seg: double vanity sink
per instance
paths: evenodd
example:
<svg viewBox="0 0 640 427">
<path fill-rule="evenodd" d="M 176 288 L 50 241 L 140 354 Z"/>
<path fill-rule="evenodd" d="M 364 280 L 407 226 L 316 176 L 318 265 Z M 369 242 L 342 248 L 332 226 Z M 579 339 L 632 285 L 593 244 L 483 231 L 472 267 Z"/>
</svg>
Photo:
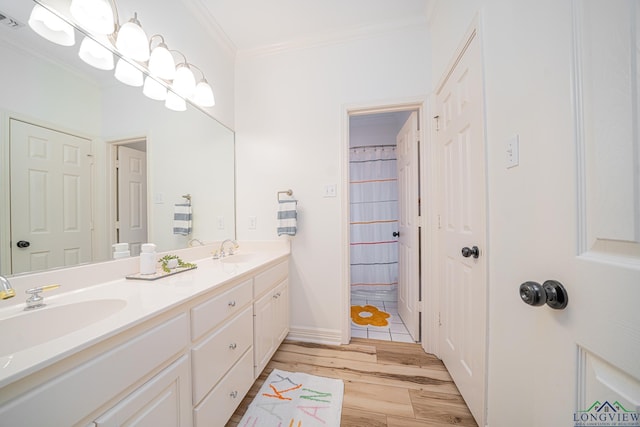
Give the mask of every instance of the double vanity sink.
<svg viewBox="0 0 640 427">
<path fill-rule="evenodd" d="M 233 336 L 258 337 L 254 323 L 254 306 L 258 300 L 275 301 L 275 287 L 287 283 L 289 246 L 274 241 L 278 244 L 258 246 L 256 250 L 241 248 L 238 253 L 220 259 L 188 257 L 190 249 L 180 254 L 181 258 L 197 263 L 197 268 L 151 281 L 120 278 L 86 287 L 71 286 L 69 290 L 62 281 L 57 291 L 44 293 L 45 307 L 24 312 L 24 300 L 0 310 L 0 327 L 3 331 L 0 343 L 0 419 L 31 403 L 25 400 L 30 394 L 35 398 L 39 394 L 32 390 L 57 390 L 61 393 L 67 393 L 57 379 L 69 376 L 67 372 L 83 370 L 78 378 L 90 381 L 91 366 L 111 354 L 117 354 L 116 348 L 126 348 L 141 336 L 162 334 L 148 331 L 167 331 L 174 338 L 153 338 L 158 346 L 169 345 L 165 355 L 150 364 L 149 375 L 162 367 L 171 372 L 169 362 L 181 367 L 174 370 L 190 381 L 181 380 L 182 387 L 191 382 L 191 372 L 207 370 L 210 363 L 196 367 L 196 362 L 209 352 L 207 334 L 216 335 L 218 329 L 236 328 L 235 332 L 225 332 L 228 340 Z M 204 391 L 192 395 L 183 390 L 181 399 L 189 394 L 189 418 L 175 425 L 204 424 L 209 414 L 218 413 L 209 409 L 218 398 L 204 396 L 222 379 L 217 378 L 210 384 L 193 384 Z M 243 387 L 247 388 L 262 369 L 265 361 L 257 361 L 252 348 L 266 346 L 251 339 L 244 346 L 242 355 L 229 361 L 229 367 L 243 372 Z M 139 380 L 116 387 L 99 402 L 87 404 L 86 411 L 95 410 L 97 416 L 117 400 L 149 378 L 144 375 L 144 368 L 138 366 L 134 369 L 142 374 Z M 277 309 L 287 311 L 286 326 L 282 326 L 270 346 L 276 346 L 287 335 L 281 331 L 288 328 L 288 303 Z M 132 274 L 136 272 L 137 258 L 122 261 L 120 267 Z M 259 358 L 270 358 L 274 349 L 268 347 Z M 92 266 L 84 266 L 84 274 L 93 275 Z M 78 414 L 68 420 L 82 420 L 88 414 Z M 103 375 L 99 369 L 94 381 L 102 381 Z M 106 371 L 104 379 L 108 384 L 114 381 Z M 23 289 L 17 289 L 15 300 L 24 295 Z M 225 345 L 236 349 L 236 339 Z M 98 418 L 87 426 L 102 425 Z M 110 388 L 94 384 L 92 390 Z M 142 354 L 142 362 L 132 361 L 133 365 L 146 362 Z M 120 260 L 107 263 L 117 267 Z M 225 371 L 229 381 L 235 376 Z M 155 345 L 146 343 L 140 349 Z M 75 387 L 74 382 L 69 382 L 69 387 Z M 178 412 L 184 415 L 184 407 Z"/>
</svg>

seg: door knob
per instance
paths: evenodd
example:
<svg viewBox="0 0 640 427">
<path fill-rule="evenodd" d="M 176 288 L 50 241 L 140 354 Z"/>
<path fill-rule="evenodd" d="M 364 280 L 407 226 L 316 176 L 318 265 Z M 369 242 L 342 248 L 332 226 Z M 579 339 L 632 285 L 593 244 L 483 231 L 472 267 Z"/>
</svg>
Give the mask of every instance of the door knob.
<svg viewBox="0 0 640 427">
<path fill-rule="evenodd" d="M 394 232 L 392 233 L 393 237 L 399 237 L 400 235 L 400 233 L 398 232 Z"/>
<path fill-rule="evenodd" d="M 28 248 L 30 246 L 30 242 L 28 241 L 21 240 L 16 243 L 16 244 L 18 248 Z"/>
<path fill-rule="evenodd" d="M 471 256 L 473 256 L 473 258 L 478 258 L 479 256 L 479 249 L 476 245 L 471 248 L 467 247 L 463 247 L 461 251 L 463 257 L 467 258 Z"/>
<path fill-rule="evenodd" d="M 541 286 L 539 283 L 530 281 L 521 284 L 519 290 L 522 301 L 533 306 L 540 306 L 545 304 L 554 309 L 564 309 L 568 303 L 568 295 L 566 290 L 560 282 L 553 280 L 547 280 Z"/>
</svg>

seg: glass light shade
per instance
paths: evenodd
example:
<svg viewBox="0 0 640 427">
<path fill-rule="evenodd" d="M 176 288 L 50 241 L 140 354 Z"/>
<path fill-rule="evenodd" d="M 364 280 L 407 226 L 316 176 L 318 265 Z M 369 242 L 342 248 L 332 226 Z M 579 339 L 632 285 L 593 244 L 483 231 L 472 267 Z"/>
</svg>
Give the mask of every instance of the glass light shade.
<svg viewBox="0 0 640 427">
<path fill-rule="evenodd" d="M 206 80 L 202 79 L 196 86 L 194 94 L 192 98 L 193 102 L 200 106 L 207 107 L 212 107 L 215 105 L 215 101 L 212 89 Z"/>
<path fill-rule="evenodd" d="M 116 48 L 125 56 L 140 62 L 148 61 L 149 57 L 149 46 L 147 36 L 136 17 L 135 17 L 123 25 L 118 31 L 116 41 Z"/>
<path fill-rule="evenodd" d="M 31 13 L 28 22 L 29 26 L 38 34 L 48 40 L 54 43 L 65 46 L 73 46 L 75 43 L 75 32 L 73 27 L 52 12 L 37 3 Z"/>
<path fill-rule="evenodd" d="M 173 82 L 173 88 L 177 94 L 185 98 L 191 98 L 195 92 L 195 88 L 196 84 L 194 75 L 189 66 L 184 64 L 178 66 Z"/>
<path fill-rule="evenodd" d="M 173 80 L 175 75 L 176 69 L 175 62 L 173 56 L 164 44 L 160 44 L 152 50 L 150 56 L 148 66 L 150 72 L 156 76 L 168 80 Z"/>
<path fill-rule="evenodd" d="M 70 9 L 71 14 L 78 24 L 92 33 L 102 35 L 108 35 L 113 33 L 115 29 L 114 16 L 113 10 L 108 0 L 71 0 Z"/>
<path fill-rule="evenodd" d="M 143 85 L 143 75 L 141 71 L 123 59 L 119 59 L 116 65 L 115 72 L 115 77 L 121 82 L 128 85 L 138 87 Z"/>
<path fill-rule="evenodd" d="M 79 51 L 79 57 L 88 64 L 96 68 L 104 70 L 110 70 L 114 69 L 114 64 L 113 53 L 102 45 L 86 35 L 81 44 Z"/>
<path fill-rule="evenodd" d="M 152 99 L 161 101 L 167 99 L 167 88 L 160 83 L 156 80 L 148 76 L 145 79 L 143 89 L 143 94 Z"/>
<path fill-rule="evenodd" d="M 165 106 L 169 109 L 176 111 L 186 111 L 186 102 L 183 98 L 171 91 L 168 91 L 165 103 Z"/>
</svg>

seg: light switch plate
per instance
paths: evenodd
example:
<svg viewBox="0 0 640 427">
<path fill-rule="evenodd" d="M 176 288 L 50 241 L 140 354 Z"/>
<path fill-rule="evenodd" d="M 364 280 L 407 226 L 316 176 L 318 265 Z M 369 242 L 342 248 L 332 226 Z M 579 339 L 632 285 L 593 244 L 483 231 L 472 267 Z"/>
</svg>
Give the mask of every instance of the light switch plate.
<svg viewBox="0 0 640 427">
<path fill-rule="evenodd" d="M 257 226 L 257 217 L 255 216 L 249 216 L 248 221 L 248 228 L 252 230 L 255 230 Z"/>
<path fill-rule="evenodd" d="M 507 141 L 506 148 L 506 168 L 512 168 L 519 165 L 519 138 L 517 134 Z"/>
<path fill-rule="evenodd" d="M 337 189 L 337 185 L 335 184 L 329 184 L 325 185 L 324 193 L 324 197 L 336 197 Z"/>
</svg>

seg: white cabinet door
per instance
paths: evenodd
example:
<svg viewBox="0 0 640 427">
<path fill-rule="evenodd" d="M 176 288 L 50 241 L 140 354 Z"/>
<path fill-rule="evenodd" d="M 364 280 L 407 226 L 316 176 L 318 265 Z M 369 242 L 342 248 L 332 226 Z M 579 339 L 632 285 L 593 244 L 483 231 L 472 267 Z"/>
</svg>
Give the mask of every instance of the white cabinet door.
<svg viewBox="0 0 640 427">
<path fill-rule="evenodd" d="M 127 397 L 95 421 L 96 427 L 123 427 L 127 426 L 146 427 L 190 427 L 192 423 L 189 359 L 186 354 Z"/>
<path fill-rule="evenodd" d="M 269 292 L 254 303 L 254 364 L 255 370 L 253 375 L 257 378 L 268 362 L 273 350 L 274 344 L 273 329 L 274 331 L 273 302 L 274 296 L 273 292 Z"/>
<path fill-rule="evenodd" d="M 273 309 L 275 331 L 274 332 L 274 342 L 273 346 L 276 347 L 285 339 L 289 331 L 289 303 L 288 284 L 288 280 L 284 280 L 274 291 L 274 311 Z"/>
</svg>

